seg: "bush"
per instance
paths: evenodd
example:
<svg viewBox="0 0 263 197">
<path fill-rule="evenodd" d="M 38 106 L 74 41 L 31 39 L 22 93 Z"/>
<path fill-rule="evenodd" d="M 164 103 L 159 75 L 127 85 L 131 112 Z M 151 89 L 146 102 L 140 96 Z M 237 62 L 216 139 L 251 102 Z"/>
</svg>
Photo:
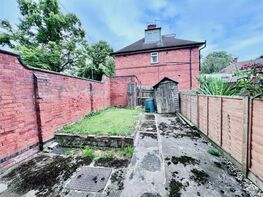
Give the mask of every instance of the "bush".
<svg viewBox="0 0 263 197">
<path fill-rule="evenodd" d="M 223 79 L 213 78 L 207 78 L 203 76 L 199 76 L 197 79 L 200 84 L 200 88 L 197 89 L 197 93 L 199 94 L 210 95 L 229 95 L 227 96 L 235 95 L 237 92 L 234 86 L 228 83 L 226 83 Z"/>
</svg>

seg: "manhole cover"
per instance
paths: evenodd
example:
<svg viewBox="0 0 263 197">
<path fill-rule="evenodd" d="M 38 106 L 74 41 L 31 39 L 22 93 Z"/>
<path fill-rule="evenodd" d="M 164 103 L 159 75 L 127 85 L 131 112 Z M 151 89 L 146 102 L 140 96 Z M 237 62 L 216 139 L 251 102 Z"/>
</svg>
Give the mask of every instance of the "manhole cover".
<svg viewBox="0 0 263 197">
<path fill-rule="evenodd" d="M 77 190 L 81 191 L 92 192 L 102 192 L 105 187 L 108 180 L 110 176 L 112 170 L 108 168 L 97 168 L 84 166 L 72 177 L 70 181 L 66 187 L 69 189 Z"/>
</svg>

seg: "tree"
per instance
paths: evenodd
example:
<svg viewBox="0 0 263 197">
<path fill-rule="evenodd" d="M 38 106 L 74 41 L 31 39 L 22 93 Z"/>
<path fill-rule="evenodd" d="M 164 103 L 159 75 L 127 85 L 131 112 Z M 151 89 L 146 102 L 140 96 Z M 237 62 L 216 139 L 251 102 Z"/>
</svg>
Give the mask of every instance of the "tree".
<svg viewBox="0 0 263 197">
<path fill-rule="evenodd" d="M 90 63 L 85 65 L 85 64 L 80 65 L 78 74 L 79 76 L 93 79 L 97 80 L 101 80 L 103 74 L 110 76 L 114 75 L 115 71 L 115 66 L 113 58 L 109 56 L 111 55 L 109 54 L 113 52 L 113 50 L 107 42 L 103 41 L 98 41 L 100 42 L 96 43 L 89 48 L 88 54 L 91 62 Z"/>
<path fill-rule="evenodd" d="M 201 72 L 207 74 L 219 72 L 221 70 L 232 63 L 233 59 L 231 55 L 227 54 L 228 53 L 224 51 L 221 51 L 217 52 L 213 52 L 209 54 L 205 57 L 203 62 L 201 66 Z"/>
<path fill-rule="evenodd" d="M 81 23 L 77 16 L 71 13 L 67 14 L 63 14 L 60 10 L 57 0 L 41 0 L 37 1 L 29 0 L 17 0 L 21 15 L 20 22 L 15 29 L 7 20 L 1 20 L 0 25 L 1 29 L 0 34 L 0 45 L 6 45 L 19 51 L 24 62 L 31 66 L 50 70 L 58 72 L 61 72 L 67 69 L 70 69 L 86 62 L 87 57 L 87 44 L 85 40 L 85 32 L 81 27 Z"/>
</svg>

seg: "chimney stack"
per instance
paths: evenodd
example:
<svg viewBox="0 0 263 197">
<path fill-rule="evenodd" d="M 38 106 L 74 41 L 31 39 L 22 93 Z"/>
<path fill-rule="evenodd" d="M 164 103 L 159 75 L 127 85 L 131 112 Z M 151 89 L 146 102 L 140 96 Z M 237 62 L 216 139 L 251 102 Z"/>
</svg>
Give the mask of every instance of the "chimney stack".
<svg viewBox="0 0 263 197">
<path fill-rule="evenodd" d="M 147 26 L 147 30 L 151 30 L 156 29 L 157 25 L 156 27 L 156 24 L 150 24 Z"/>
<path fill-rule="evenodd" d="M 151 43 L 156 43 L 161 42 L 161 27 L 157 27 L 157 25 L 155 24 L 149 24 L 147 27 L 147 29 L 145 29 L 145 37 L 144 41 L 146 44 Z"/>
</svg>

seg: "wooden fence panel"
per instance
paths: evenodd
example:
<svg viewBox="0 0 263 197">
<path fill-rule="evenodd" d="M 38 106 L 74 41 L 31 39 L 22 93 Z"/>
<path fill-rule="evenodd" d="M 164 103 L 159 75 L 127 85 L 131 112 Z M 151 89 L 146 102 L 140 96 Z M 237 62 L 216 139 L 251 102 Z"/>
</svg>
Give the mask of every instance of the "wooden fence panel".
<svg viewBox="0 0 263 197">
<path fill-rule="evenodd" d="M 181 113 L 184 115 L 186 115 L 187 107 L 187 101 L 186 96 L 188 95 L 181 94 L 181 98 L 180 101 L 181 107 L 180 105 L 181 109 Z"/>
<path fill-rule="evenodd" d="M 237 161 L 241 163 L 242 159 L 242 153 L 243 131 L 243 113 L 244 101 L 241 99 L 227 98 L 223 98 L 223 102 L 222 106 L 223 108 L 222 115 L 223 115 L 222 120 L 222 148 L 227 152 L 233 156 Z"/>
<path fill-rule="evenodd" d="M 203 96 L 199 96 L 199 127 L 202 132 L 207 135 L 207 99 L 208 97 Z"/>
<path fill-rule="evenodd" d="M 221 135 L 220 137 L 221 129 L 221 106 L 221 99 L 218 97 L 209 97 L 209 101 L 208 105 L 209 109 L 208 119 L 209 117 L 208 124 L 208 135 L 213 141 L 219 145 L 220 145 L 220 141 Z"/>
<path fill-rule="evenodd" d="M 192 123 L 197 126 L 198 121 L 197 118 L 198 117 L 197 112 L 197 97 L 196 95 L 192 95 L 190 98 L 191 106 L 190 114 L 190 118 Z"/>
<path fill-rule="evenodd" d="M 263 180 L 263 100 L 254 100 L 253 102 L 252 121 L 252 132 L 251 141 L 251 168 L 250 170 L 262 180 Z"/>
</svg>

